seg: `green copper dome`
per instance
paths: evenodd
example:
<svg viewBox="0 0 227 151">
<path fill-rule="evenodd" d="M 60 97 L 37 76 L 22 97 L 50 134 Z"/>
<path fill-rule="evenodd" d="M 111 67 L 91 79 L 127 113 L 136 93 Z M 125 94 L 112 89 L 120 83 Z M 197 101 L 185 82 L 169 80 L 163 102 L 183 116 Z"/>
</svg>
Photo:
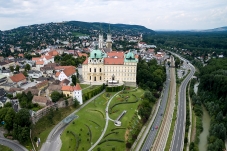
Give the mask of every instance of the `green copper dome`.
<svg viewBox="0 0 227 151">
<path fill-rule="evenodd" d="M 90 58 L 94 59 L 92 58 L 96 59 L 94 58 L 98 59 L 106 57 L 106 54 L 104 53 L 100 50 L 92 50 L 90 54 Z"/>
<path fill-rule="evenodd" d="M 126 57 L 124 58 L 129 59 L 133 59 L 134 60 L 135 59 L 134 54 L 134 52 L 133 54 L 130 50 L 126 55 Z"/>
</svg>

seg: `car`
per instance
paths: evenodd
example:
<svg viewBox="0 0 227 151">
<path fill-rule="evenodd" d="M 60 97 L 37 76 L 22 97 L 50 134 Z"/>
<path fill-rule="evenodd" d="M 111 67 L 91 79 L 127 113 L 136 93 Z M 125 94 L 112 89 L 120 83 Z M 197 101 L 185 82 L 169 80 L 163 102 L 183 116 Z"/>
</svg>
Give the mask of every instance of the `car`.
<svg viewBox="0 0 227 151">
<path fill-rule="evenodd" d="M 164 113 L 159 114 L 162 116 L 163 114 Z"/>
<path fill-rule="evenodd" d="M 154 127 L 153 126 L 151 130 L 154 131 Z"/>
<path fill-rule="evenodd" d="M 158 126 L 156 126 L 155 129 L 158 129 Z"/>
</svg>

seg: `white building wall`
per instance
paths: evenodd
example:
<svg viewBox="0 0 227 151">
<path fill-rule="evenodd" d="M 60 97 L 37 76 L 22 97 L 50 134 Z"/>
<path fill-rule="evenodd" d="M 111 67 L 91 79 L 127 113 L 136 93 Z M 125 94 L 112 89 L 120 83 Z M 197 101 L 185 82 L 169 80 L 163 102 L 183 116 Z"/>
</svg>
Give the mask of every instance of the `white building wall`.
<svg viewBox="0 0 227 151">
<path fill-rule="evenodd" d="M 74 100 L 76 98 L 80 104 L 81 106 L 83 104 L 82 95 L 82 90 L 77 90 L 79 91 L 75 91 L 74 90 L 73 95 Z"/>
</svg>

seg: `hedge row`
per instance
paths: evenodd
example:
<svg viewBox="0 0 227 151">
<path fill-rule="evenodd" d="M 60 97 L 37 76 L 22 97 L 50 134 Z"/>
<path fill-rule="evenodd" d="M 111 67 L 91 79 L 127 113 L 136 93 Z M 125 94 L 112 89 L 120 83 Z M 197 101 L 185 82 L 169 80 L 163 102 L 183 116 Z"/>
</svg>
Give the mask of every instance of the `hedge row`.
<svg viewBox="0 0 227 151">
<path fill-rule="evenodd" d="M 71 131 L 70 132 L 73 136 L 74 134 L 74 136 L 76 140 L 76 146 L 75 151 L 77 151 L 79 147 L 79 139 L 78 135 Z"/>
<path fill-rule="evenodd" d="M 110 141 L 125 142 L 123 141 L 125 140 L 113 139 L 108 139 L 104 140 L 97 144 L 99 145 L 105 142 Z"/>
<path fill-rule="evenodd" d="M 99 124 L 92 120 L 88 120 L 90 121 L 97 125 L 97 126 L 101 127 Z"/>
<path fill-rule="evenodd" d="M 105 84 L 102 85 L 88 92 L 83 94 L 82 96 L 83 100 L 83 102 L 85 102 L 93 97 L 98 94 L 102 92 L 105 88 Z"/>
<path fill-rule="evenodd" d="M 89 126 L 86 124 L 84 125 L 88 128 L 90 136 L 90 141 L 89 139 L 90 143 L 92 138 L 92 133 Z"/>
<path fill-rule="evenodd" d="M 107 134 L 102 138 L 104 138 L 112 134 L 118 134 L 120 132 L 111 132 Z"/>
<path fill-rule="evenodd" d="M 99 112 L 102 116 L 104 119 L 105 117 L 102 111 L 98 110 L 94 109 L 96 110 L 92 110 L 90 111 L 95 111 Z"/>
<path fill-rule="evenodd" d="M 110 130 L 113 131 L 121 129 L 127 129 L 124 127 L 117 127 L 119 128 L 114 128 Z"/>
<path fill-rule="evenodd" d="M 111 113 L 112 111 L 112 109 L 116 106 L 122 104 L 136 103 L 138 102 L 138 98 L 133 94 L 131 95 L 134 96 L 136 99 L 136 101 L 130 102 L 121 102 L 117 103 L 110 107 Z"/>
<path fill-rule="evenodd" d="M 122 84 L 121 86 L 111 87 L 106 87 L 106 92 L 117 92 L 122 90 L 124 86 Z"/>
</svg>

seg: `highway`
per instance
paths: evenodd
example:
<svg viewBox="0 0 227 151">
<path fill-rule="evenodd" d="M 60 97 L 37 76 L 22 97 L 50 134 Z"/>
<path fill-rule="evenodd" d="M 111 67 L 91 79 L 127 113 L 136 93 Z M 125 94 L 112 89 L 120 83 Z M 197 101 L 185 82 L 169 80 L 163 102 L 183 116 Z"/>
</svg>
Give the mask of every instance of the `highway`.
<svg viewBox="0 0 227 151">
<path fill-rule="evenodd" d="M 0 137 L 0 144 L 1 144 L 10 148 L 15 151 L 28 151 L 26 148 L 19 144 L 11 140 L 4 138 Z"/>
<path fill-rule="evenodd" d="M 152 144 L 154 143 L 155 137 L 158 131 L 158 129 L 161 123 L 163 117 L 162 114 L 164 114 L 167 102 L 169 90 L 170 84 L 170 76 L 169 67 L 166 66 L 166 75 L 167 75 L 165 84 L 166 84 L 162 99 L 161 103 L 160 104 L 159 109 L 153 124 L 152 123 L 152 128 L 151 128 L 143 145 L 141 149 L 143 151 L 151 150 L 149 149 L 152 148 Z"/>
<path fill-rule="evenodd" d="M 191 64 L 186 60 L 178 55 L 173 53 L 175 55 L 181 59 L 182 60 L 188 62 L 188 68 L 192 69 L 191 70 L 190 72 L 181 84 L 179 89 L 178 98 L 178 107 L 177 118 L 175 126 L 173 138 L 171 144 L 171 151 L 182 151 L 184 146 L 184 138 L 185 132 L 186 114 L 186 88 L 188 83 L 194 74 L 195 73 L 195 69 L 193 65 Z"/>
</svg>

